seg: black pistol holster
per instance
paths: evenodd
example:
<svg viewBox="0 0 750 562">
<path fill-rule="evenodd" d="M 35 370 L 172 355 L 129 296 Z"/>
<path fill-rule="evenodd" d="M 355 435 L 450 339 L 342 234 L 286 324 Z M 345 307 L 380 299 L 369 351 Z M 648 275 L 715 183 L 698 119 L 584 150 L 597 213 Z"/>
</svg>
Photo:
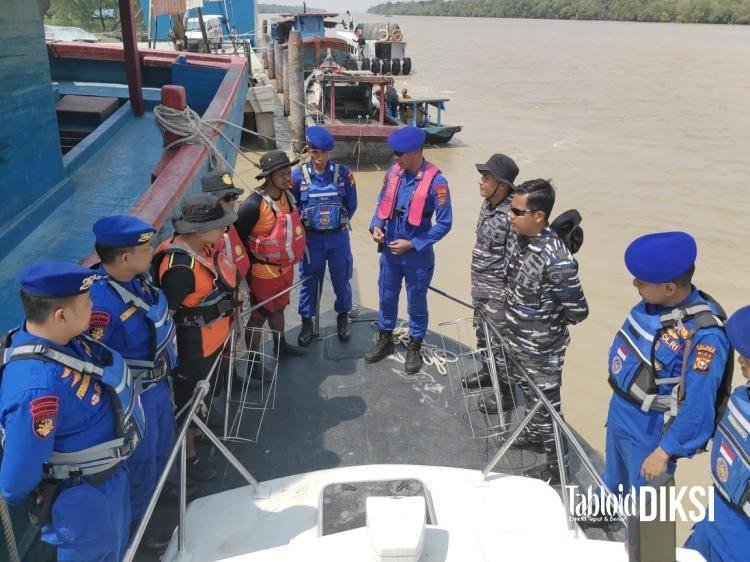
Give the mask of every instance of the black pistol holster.
<svg viewBox="0 0 750 562">
<path fill-rule="evenodd" d="M 56 479 L 44 479 L 39 485 L 35 491 L 35 501 L 29 512 L 29 518 L 32 524 L 36 526 L 41 527 L 51 522 L 51 515 L 52 505 L 64 487 L 64 481 Z"/>
</svg>

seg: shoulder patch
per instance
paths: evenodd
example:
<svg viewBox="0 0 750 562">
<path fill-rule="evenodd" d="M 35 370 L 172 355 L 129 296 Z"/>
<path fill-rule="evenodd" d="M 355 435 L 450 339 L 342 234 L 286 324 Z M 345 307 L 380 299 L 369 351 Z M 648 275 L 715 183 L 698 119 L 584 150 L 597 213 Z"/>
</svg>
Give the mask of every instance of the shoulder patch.
<svg viewBox="0 0 750 562">
<path fill-rule="evenodd" d="M 437 202 L 440 207 L 443 207 L 447 205 L 449 201 L 449 197 L 448 186 L 445 184 L 440 184 L 433 187 L 437 200 Z"/>
<path fill-rule="evenodd" d="M 59 398 L 56 396 L 45 396 L 30 401 L 29 405 L 32 418 L 32 430 L 36 436 L 43 439 L 46 438 L 51 434 L 55 427 L 55 419 L 59 410 Z"/>
<path fill-rule="evenodd" d="M 562 268 L 558 266 L 559 267 L 553 267 L 548 270 L 548 278 L 551 283 L 557 285 L 561 284 L 565 277 L 565 273 Z"/>
<path fill-rule="evenodd" d="M 110 322 L 111 318 L 110 314 L 108 312 L 99 310 L 95 310 L 91 312 L 90 321 L 90 327 L 96 327 L 103 328 L 108 326 Z"/>
<path fill-rule="evenodd" d="M 707 374 L 717 351 L 716 347 L 706 344 L 698 344 L 695 349 L 695 359 L 692 368 L 694 371 L 700 374 Z"/>
</svg>

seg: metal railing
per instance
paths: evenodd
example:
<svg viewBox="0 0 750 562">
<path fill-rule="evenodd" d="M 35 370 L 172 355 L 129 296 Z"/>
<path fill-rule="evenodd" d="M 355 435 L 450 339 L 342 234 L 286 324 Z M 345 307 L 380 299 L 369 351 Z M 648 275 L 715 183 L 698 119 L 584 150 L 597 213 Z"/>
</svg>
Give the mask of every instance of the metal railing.
<svg viewBox="0 0 750 562">
<path fill-rule="evenodd" d="M 226 446 L 208 427 L 198 414 L 204 400 L 210 391 L 212 377 L 216 376 L 227 345 L 230 345 L 230 353 L 234 352 L 244 321 L 254 312 L 273 300 L 293 290 L 310 277 L 306 276 L 269 298 L 250 307 L 235 316 L 240 321 L 235 321 L 231 332 L 224 342 L 218 355 L 206 377 L 197 383 L 191 398 L 190 405 L 166 464 L 161 474 L 143 517 L 123 558 L 123 562 L 132 562 L 135 556 L 146 529 L 154 512 L 160 495 L 167 481 L 178 454 L 180 455 L 179 493 L 178 552 L 184 552 L 186 546 L 185 527 L 185 520 L 187 497 L 187 481 L 186 474 L 187 460 L 186 437 L 190 426 L 193 422 L 228 461 L 257 493 L 259 483 Z M 227 407 L 225 411 L 224 430 L 226 435 L 228 419 L 228 407 L 234 370 L 233 361 L 229 360 L 227 391 Z"/>
<path fill-rule="evenodd" d="M 435 287 L 429 286 L 430 290 L 452 301 L 477 312 L 481 316 L 487 344 L 494 359 L 489 331 L 502 347 L 501 351 L 513 362 L 515 372 L 524 378 L 526 383 L 536 396 L 537 400 L 520 423 L 503 443 L 482 471 L 485 480 L 542 407 L 548 412 L 552 420 L 556 453 L 559 460 L 558 465 L 562 494 L 562 499 L 566 514 L 571 515 L 568 496 L 566 493 L 567 477 L 562 439 L 563 434 L 567 439 L 568 443 L 579 458 L 583 467 L 596 484 L 607 494 L 612 494 L 591 461 L 574 433 L 534 381 L 510 351 L 498 327 L 488 319 L 482 310 L 465 301 Z M 497 376 L 494 365 L 495 361 L 491 360 L 487 363 L 499 406 L 500 402 L 497 392 Z M 573 518 L 568 516 L 568 528 L 577 534 L 578 530 Z M 624 517 L 618 513 L 619 519 L 626 525 Z"/>
</svg>

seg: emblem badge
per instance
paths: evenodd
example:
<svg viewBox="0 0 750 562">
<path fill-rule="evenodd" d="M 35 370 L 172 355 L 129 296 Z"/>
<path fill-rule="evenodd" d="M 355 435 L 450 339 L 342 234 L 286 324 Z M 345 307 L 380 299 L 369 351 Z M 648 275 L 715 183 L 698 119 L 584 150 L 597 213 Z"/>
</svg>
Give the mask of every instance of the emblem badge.
<svg viewBox="0 0 750 562">
<path fill-rule="evenodd" d="M 139 235 L 138 241 L 139 245 L 149 241 L 153 238 L 154 234 L 153 232 L 144 232 Z"/>
<path fill-rule="evenodd" d="M 233 185 L 232 179 L 230 174 L 226 173 L 221 176 L 221 179 L 223 183 L 223 184 L 228 186 Z"/>
<path fill-rule="evenodd" d="M 716 462 L 716 469 L 717 475 L 719 479 L 722 483 L 727 483 L 729 476 L 729 468 L 725 458 L 719 457 Z"/>
<path fill-rule="evenodd" d="M 59 409 L 59 398 L 56 396 L 47 396 L 35 399 L 29 402 L 30 410 L 32 417 L 32 427 L 33 431 L 38 437 L 43 439 L 48 437 L 55 428 L 54 421 Z"/>
<path fill-rule="evenodd" d="M 611 369 L 612 367 L 612 372 L 615 374 L 619 374 L 619 373 L 622 369 L 623 365 L 622 361 L 619 356 L 614 356 L 612 360 Z"/>
</svg>

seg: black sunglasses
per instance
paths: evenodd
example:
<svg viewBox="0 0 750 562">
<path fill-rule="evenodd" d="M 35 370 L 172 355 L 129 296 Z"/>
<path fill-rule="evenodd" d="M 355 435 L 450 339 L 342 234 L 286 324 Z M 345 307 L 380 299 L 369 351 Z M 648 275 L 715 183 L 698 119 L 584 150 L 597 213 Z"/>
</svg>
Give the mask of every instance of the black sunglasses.
<svg viewBox="0 0 750 562">
<path fill-rule="evenodd" d="M 229 194 L 222 196 L 221 200 L 228 203 L 234 201 L 238 200 L 239 196 L 239 194 Z"/>
<path fill-rule="evenodd" d="M 521 209 L 513 207 L 510 207 L 510 212 L 514 215 L 519 217 L 522 216 L 527 213 L 532 213 L 536 211 L 532 209 Z"/>
<path fill-rule="evenodd" d="M 396 157 L 402 157 L 404 153 L 405 152 L 394 151 L 393 154 Z"/>
</svg>

